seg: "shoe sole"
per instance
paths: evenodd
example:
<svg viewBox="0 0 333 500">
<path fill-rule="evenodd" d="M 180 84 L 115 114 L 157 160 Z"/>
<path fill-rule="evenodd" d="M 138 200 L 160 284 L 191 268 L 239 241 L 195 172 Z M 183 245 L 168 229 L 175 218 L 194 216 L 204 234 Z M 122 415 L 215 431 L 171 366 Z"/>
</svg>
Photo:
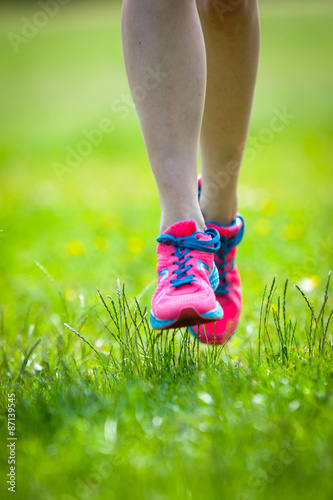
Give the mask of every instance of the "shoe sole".
<svg viewBox="0 0 333 500">
<path fill-rule="evenodd" d="M 223 312 L 222 308 L 218 302 L 216 302 L 216 307 L 210 311 L 206 313 L 201 314 L 193 307 L 186 307 L 180 310 L 178 317 L 174 319 L 168 320 L 161 320 L 155 317 L 151 309 L 150 313 L 150 322 L 153 329 L 158 330 L 171 329 L 169 328 L 187 327 L 193 325 L 204 324 L 216 320 L 220 320 L 223 316 Z"/>
</svg>

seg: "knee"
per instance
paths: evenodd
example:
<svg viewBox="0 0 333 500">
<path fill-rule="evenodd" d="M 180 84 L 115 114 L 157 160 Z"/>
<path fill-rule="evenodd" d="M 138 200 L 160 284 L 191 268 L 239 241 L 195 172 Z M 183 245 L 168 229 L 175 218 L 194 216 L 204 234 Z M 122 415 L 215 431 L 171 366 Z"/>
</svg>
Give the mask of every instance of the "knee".
<svg viewBox="0 0 333 500">
<path fill-rule="evenodd" d="M 197 0 L 198 10 L 201 18 L 211 23 L 218 24 L 222 30 L 226 30 L 230 27 L 235 27 L 239 28 L 257 15 L 257 0 Z"/>
</svg>

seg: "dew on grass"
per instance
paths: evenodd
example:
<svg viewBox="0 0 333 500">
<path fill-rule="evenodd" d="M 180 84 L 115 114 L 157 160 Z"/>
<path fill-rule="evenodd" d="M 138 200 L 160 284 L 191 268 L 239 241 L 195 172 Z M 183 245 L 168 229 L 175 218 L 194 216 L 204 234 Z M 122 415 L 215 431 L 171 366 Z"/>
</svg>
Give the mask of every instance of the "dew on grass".
<svg viewBox="0 0 333 500">
<path fill-rule="evenodd" d="M 299 288 L 305 293 L 310 293 L 316 286 L 317 285 L 314 279 L 313 278 L 305 277 L 298 282 L 298 284 Z"/>
<path fill-rule="evenodd" d="M 212 426 L 208 423 L 210 422 L 203 422 L 199 423 L 198 427 L 199 431 L 204 433 L 209 431 L 211 427 Z"/>
<path fill-rule="evenodd" d="M 264 402 L 265 398 L 266 397 L 262 394 L 261 394 L 258 393 L 253 396 L 252 401 L 255 404 L 262 404 Z"/>
<path fill-rule="evenodd" d="M 117 435 L 117 420 L 108 419 L 105 421 L 104 430 L 104 434 L 105 438 L 108 443 L 113 443 L 116 441 Z"/>
<path fill-rule="evenodd" d="M 85 298 L 83 294 L 79 294 L 79 297 L 81 309 L 84 309 L 85 305 Z"/>
<path fill-rule="evenodd" d="M 288 410 L 291 412 L 295 411 L 299 408 L 301 404 L 299 400 L 295 400 L 291 402 L 290 402 L 288 406 Z"/>
<path fill-rule="evenodd" d="M 29 338 L 33 333 L 35 329 L 35 325 L 34 324 L 30 324 L 28 329 L 28 333 L 27 334 Z"/>
<path fill-rule="evenodd" d="M 280 383 L 285 385 L 289 384 L 289 380 L 285 377 L 283 377 L 280 379 Z"/>
<path fill-rule="evenodd" d="M 152 420 L 153 425 L 156 427 L 162 426 L 161 425 L 163 421 L 163 419 L 159 416 L 154 416 Z"/>
<path fill-rule="evenodd" d="M 248 336 L 252 335 L 254 331 L 254 325 L 250 324 L 249 323 L 246 327 L 246 332 Z"/>
<path fill-rule="evenodd" d="M 199 393 L 198 391 L 197 397 L 202 401 L 207 404 L 211 404 L 213 403 L 213 399 L 210 394 L 206 393 L 208 392 L 201 391 Z"/>
</svg>

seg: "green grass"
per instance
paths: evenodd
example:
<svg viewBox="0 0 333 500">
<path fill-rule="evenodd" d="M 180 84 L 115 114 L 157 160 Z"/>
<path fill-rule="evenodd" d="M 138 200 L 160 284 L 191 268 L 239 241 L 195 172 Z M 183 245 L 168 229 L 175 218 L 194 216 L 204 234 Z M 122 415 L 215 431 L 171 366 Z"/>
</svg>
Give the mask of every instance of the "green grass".
<svg viewBox="0 0 333 500">
<path fill-rule="evenodd" d="M 70 3 L 15 55 L 7 38 L 8 31 L 20 33 L 23 15 L 31 19 L 36 8 L 21 12 L 17 7 L 1 7 L 0 44 L 4 71 L 1 81 L 0 265 L 1 481 L 1 498 L 6 498 L 7 456 L 7 393 L 16 392 L 17 498 L 50 500 L 123 499 L 167 500 L 180 499 L 331 499 L 333 494 L 332 475 L 332 312 L 333 302 L 327 282 L 333 254 L 331 147 L 333 141 L 331 59 L 333 10 L 330 2 L 262 2 L 261 6 L 262 28 L 262 54 L 250 136 L 240 181 L 240 210 L 246 221 L 246 234 L 237 256 L 244 288 L 244 308 L 238 331 L 225 348 L 200 346 L 185 330 L 160 335 L 149 328 L 147 316 L 155 278 L 155 241 L 159 224 L 158 200 L 134 109 L 127 103 L 128 116 L 123 120 L 110 109 L 117 99 L 126 103 L 129 95 L 121 55 L 118 5 L 103 3 Z M 115 129 L 60 181 L 53 168 L 55 162 L 63 162 L 68 147 L 76 149 L 83 137 L 82 129 L 94 130 L 103 118 L 112 119 Z M 294 118 L 265 142 L 274 112 L 286 109 Z"/>
</svg>

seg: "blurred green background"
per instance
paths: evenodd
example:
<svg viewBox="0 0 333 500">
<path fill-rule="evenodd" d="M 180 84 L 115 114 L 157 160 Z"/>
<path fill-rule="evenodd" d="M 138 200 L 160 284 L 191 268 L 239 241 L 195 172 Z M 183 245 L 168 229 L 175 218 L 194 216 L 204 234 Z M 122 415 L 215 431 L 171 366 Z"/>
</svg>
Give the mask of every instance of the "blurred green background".
<svg viewBox="0 0 333 500">
<path fill-rule="evenodd" d="M 68 299 L 75 301 L 80 293 L 94 295 L 96 286 L 107 291 L 114 289 L 116 277 L 124 282 L 128 293 L 137 294 L 154 279 L 155 241 L 159 225 L 159 209 L 157 193 L 147 160 L 135 112 L 131 101 L 122 60 L 120 33 L 120 2 L 69 2 L 34 33 L 28 22 L 44 22 L 35 13 L 41 10 L 33 1 L 19 4 L 6 2 L 1 5 L 1 118 L 0 251 L 1 301 L 8 309 L 34 301 L 47 301 L 48 288 L 34 261 L 42 263 L 64 290 Z M 295 281 L 310 276 L 314 286 L 325 280 L 332 256 L 332 66 L 332 2 L 283 2 L 261 1 L 262 53 L 251 130 L 240 181 L 240 209 L 247 222 L 246 238 L 240 249 L 239 261 L 247 300 L 257 302 L 265 283 L 276 273 L 284 278 L 288 275 Z M 76 162 L 76 166 L 59 177 L 56 172 L 70 151 L 80 149 L 80 144 L 105 118 L 113 122 L 113 131 L 105 134 L 99 144 L 88 147 Z M 270 131 L 270 123 L 275 113 L 286 111 L 291 117 L 278 133 Z M 29 33 L 31 38 L 17 39 L 23 33 Z M 115 111 L 122 103 L 124 112 Z"/>
<path fill-rule="evenodd" d="M 52 284 L 36 265 L 36 260 L 52 275 L 65 298 L 71 320 L 97 302 L 97 289 L 114 296 L 118 277 L 132 299 L 148 287 L 141 300 L 148 308 L 155 281 L 155 241 L 159 227 L 159 203 L 125 76 L 120 41 L 120 1 L 71 1 L 45 20 L 37 2 L 0 2 L 1 103 L 0 190 L 0 284 L 2 372 L 10 385 L 37 335 L 43 339 L 24 378 L 17 385 L 20 402 L 20 498 L 72 500 L 76 498 L 142 498 L 164 500 L 171 498 L 219 498 L 220 482 L 235 500 L 256 499 L 256 466 L 264 460 L 264 471 L 287 445 L 297 459 L 276 480 L 270 475 L 263 491 L 266 499 L 331 498 L 332 414 L 332 389 L 320 371 L 267 369 L 246 368 L 239 374 L 237 360 L 214 381 L 200 373 L 196 385 L 175 387 L 167 380 L 158 392 L 151 380 L 129 380 L 112 392 L 91 375 L 85 384 L 75 370 L 84 368 L 85 356 L 71 350 L 68 332 L 64 332 L 62 304 Z M 332 268 L 333 246 L 332 198 L 333 86 L 333 5 L 331 1 L 260 1 L 262 36 L 261 59 L 251 129 L 240 180 L 240 211 L 246 218 L 246 233 L 237 258 L 244 286 L 244 310 L 238 330 L 228 348 L 233 356 L 255 344 L 263 288 L 277 273 L 279 287 L 288 275 L 292 283 L 300 284 L 317 307 L 322 298 L 328 271 Z M 303 329 L 307 323 L 302 298 L 290 294 L 288 304 Z M 91 341 L 101 330 L 93 318 L 82 330 Z M 112 121 L 112 130 L 96 138 L 96 130 L 104 120 Z M 278 132 L 271 129 L 272 118 L 283 115 L 285 122 Z M 68 154 L 75 157 L 75 167 L 60 172 Z M 303 454 L 292 441 L 296 434 L 308 448 Z M 235 496 L 241 479 L 250 496 Z M 103 479 L 98 488 L 93 485 L 92 473 Z M 100 347 L 107 350 L 110 342 L 98 340 Z M 329 371 L 331 366 L 329 358 L 321 365 Z M 79 363 L 70 365 L 66 356 Z M 320 476 L 322 488 L 315 481 Z"/>
</svg>

